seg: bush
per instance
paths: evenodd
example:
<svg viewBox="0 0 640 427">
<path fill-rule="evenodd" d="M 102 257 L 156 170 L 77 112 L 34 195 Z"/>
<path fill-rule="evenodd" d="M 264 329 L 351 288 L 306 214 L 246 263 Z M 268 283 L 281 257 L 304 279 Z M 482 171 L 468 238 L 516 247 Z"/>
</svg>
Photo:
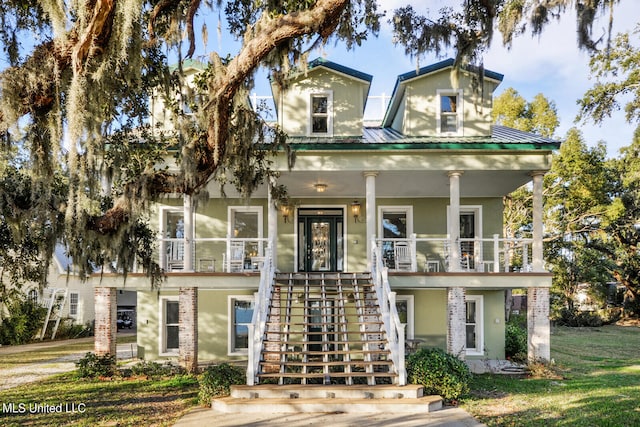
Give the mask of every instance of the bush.
<svg viewBox="0 0 640 427">
<path fill-rule="evenodd" d="M 505 335 L 505 354 L 507 358 L 516 362 L 526 362 L 528 357 L 528 348 L 527 335 L 528 337 L 526 326 L 523 326 L 519 319 L 512 319 L 506 324 Z"/>
<path fill-rule="evenodd" d="M 199 393 L 199 399 L 200 403 L 209 405 L 213 397 L 222 397 L 230 395 L 230 389 L 231 385 L 238 385 L 245 384 L 246 380 L 246 375 L 245 370 L 239 367 L 231 365 L 227 363 L 208 367 L 201 375 L 199 379 L 200 388 Z"/>
<path fill-rule="evenodd" d="M 92 336 L 93 332 L 89 327 L 88 323 L 84 325 L 79 324 L 75 323 L 73 319 L 70 318 L 66 318 L 61 320 L 55 337 L 58 339 L 71 339 Z"/>
<path fill-rule="evenodd" d="M 557 316 L 554 320 L 556 325 L 560 326 L 579 327 L 598 327 L 615 322 L 621 318 L 621 310 L 615 308 L 600 310 L 593 312 L 586 312 L 564 308 L 559 311 Z"/>
<path fill-rule="evenodd" d="M 116 364 L 116 356 L 108 354 L 101 356 L 96 355 L 93 353 L 89 352 L 75 364 L 78 370 L 77 375 L 81 378 L 112 377 L 117 373 Z"/>
<path fill-rule="evenodd" d="M 156 362 L 152 362 L 142 361 L 130 367 L 129 371 L 134 375 L 146 376 L 150 378 L 156 378 L 180 375 L 184 374 L 185 370 L 180 366 L 171 364 L 169 361 L 164 364 L 160 364 Z"/>
<path fill-rule="evenodd" d="M 0 318 L 0 345 L 17 345 L 27 343 L 31 341 L 43 326 L 47 310 L 35 302 L 23 296 L 21 297 L 12 298 L 5 303 L 5 307 L 0 306 L 0 316 L 4 315 L 2 308 L 5 308 L 9 316 L 5 318 Z"/>
<path fill-rule="evenodd" d="M 425 394 L 437 394 L 441 396 L 448 402 L 452 402 L 460 398 L 469 392 L 469 382 L 471 378 L 471 374 L 467 365 L 462 361 L 453 355 L 447 353 L 440 349 L 431 349 L 423 348 L 410 355 L 407 360 L 407 369 L 408 381 L 413 384 L 423 385 Z"/>
</svg>

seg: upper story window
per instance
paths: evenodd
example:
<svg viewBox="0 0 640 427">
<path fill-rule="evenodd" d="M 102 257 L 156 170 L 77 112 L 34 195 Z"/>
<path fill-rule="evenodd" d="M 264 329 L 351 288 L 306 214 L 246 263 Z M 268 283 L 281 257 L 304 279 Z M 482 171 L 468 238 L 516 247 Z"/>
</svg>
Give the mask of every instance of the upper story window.
<svg viewBox="0 0 640 427">
<path fill-rule="evenodd" d="M 462 135 L 463 116 L 462 111 L 462 90 L 451 90 L 438 90 L 438 108 L 437 113 L 438 133 L 445 134 Z"/>
<path fill-rule="evenodd" d="M 333 133 L 332 106 L 333 102 L 332 92 L 324 92 L 311 94 L 310 101 L 310 114 L 309 135 L 316 135 L 331 136 Z"/>
</svg>

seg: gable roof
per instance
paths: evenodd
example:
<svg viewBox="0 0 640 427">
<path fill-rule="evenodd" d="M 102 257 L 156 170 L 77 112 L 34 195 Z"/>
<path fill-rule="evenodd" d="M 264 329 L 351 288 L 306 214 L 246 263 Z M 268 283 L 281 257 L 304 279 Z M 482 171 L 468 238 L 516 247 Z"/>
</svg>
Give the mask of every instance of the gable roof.
<svg viewBox="0 0 640 427">
<path fill-rule="evenodd" d="M 368 83 L 371 83 L 373 76 L 359 71 L 336 63 L 320 57 L 318 57 L 309 63 L 308 66 L 309 70 L 320 67 L 324 67 L 331 70 Z"/>
<path fill-rule="evenodd" d="M 405 90 L 405 84 L 415 79 L 421 78 L 427 75 L 443 71 L 448 68 L 453 68 L 455 63 L 453 57 L 421 68 L 401 74 L 397 78 L 385 115 L 382 122 L 382 127 L 390 126 L 399 106 Z M 504 75 L 490 70 L 470 65 L 462 67 L 464 71 L 476 73 L 482 73 L 483 77 L 489 79 L 499 82 L 503 81 Z"/>
<path fill-rule="evenodd" d="M 363 113 L 367 102 L 373 76 L 369 74 L 342 65 L 320 57 L 308 62 L 306 72 L 301 70 L 295 70 L 290 74 L 289 79 L 295 79 L 306 75 L 308 72 L 324 68 L 333 72 L 354 80 L 366 85 L 366 90 L 363 97 Z M 272 95 L 275 100 L 282 89 L 275 86 L 272 81 L 271 87 Z M 278 113 L 279 106 L 278 102 L 274 102 L 276 111 L 276 115 Z"/>
</svg>

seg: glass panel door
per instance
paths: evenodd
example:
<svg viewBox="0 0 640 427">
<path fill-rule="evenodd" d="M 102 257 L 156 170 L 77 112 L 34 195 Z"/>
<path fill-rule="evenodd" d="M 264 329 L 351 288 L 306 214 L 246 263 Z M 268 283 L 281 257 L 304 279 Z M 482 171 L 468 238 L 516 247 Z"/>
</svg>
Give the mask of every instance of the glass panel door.
<svg viewBox="0 0 640 427">
<path fill-rule="evenodd" d="M 343 235 L 343 214 L 342 209 L 319 210 L 315 209 L 301 209 L 299 213 L 298 228 L 299 238 L 298 271 L 317 272 L 323 272 L 342 271 L 344 262 L 343 257 L 344 251 L 343 246 L 344 242 Z"/>
<path fill-rule="evenodd" d="M 331 269 L 331 229 L 331 224 L 329 221 L 317 220 L 311 220 L 309 224 L 310 235 L 311 239 L 310 244 L 310 260 L 310 271 L 330 271 Z"/>
</svg>

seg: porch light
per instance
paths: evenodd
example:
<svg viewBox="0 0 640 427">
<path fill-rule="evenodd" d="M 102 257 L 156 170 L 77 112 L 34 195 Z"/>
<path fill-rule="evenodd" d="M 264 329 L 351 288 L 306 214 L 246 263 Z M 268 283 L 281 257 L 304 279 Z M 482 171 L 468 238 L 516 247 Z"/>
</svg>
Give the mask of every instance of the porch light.
<svg viewBox="0 0 640 427">
<path fill-rule="evenodd" d="M 323 193 L 325 192 L 327 188 L 327 184 L 321 183 L 317 183 L 313 185 L 318 193 Z"/>
<path fill-rule="evenodd" d="M 289 220 L 289 217 L 291 213 L 291 207 L 287 204 L 282 204 L 280 207 L 281 212 L 283 220 L 286 224 Z"/>
<path fill-rule="evenodd" d="M 354 222 L 358 222 L 360 217 L 361 209 L 361 205 L 356 199 L 351 205 L 351 211 L 354 218 Z"/>
</svg>

